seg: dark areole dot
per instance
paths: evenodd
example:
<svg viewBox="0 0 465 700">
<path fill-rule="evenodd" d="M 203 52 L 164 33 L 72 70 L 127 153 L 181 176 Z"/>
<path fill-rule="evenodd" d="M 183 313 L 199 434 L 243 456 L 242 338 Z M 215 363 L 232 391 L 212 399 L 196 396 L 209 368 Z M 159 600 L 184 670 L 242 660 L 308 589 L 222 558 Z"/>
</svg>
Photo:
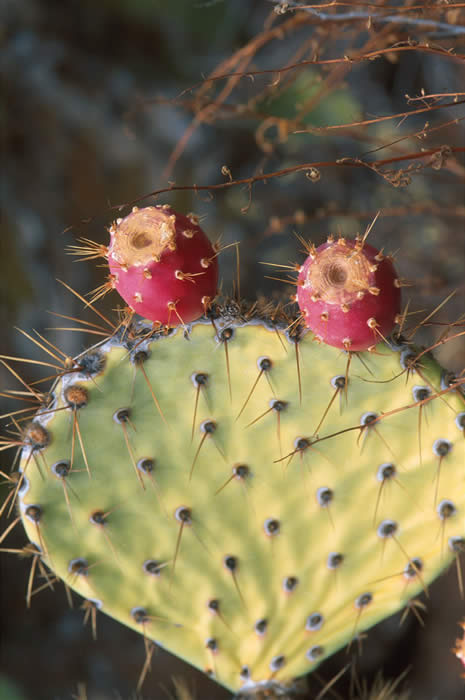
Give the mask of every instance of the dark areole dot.
<svg viewBox="0 0 465 700">
<path fill-rule="evenodd" d="M 148 560 L 143 563 L 143 568 L 145 572 L 153 576 L 160 576 L 163 568 L 162 562 L 155 560 Z"/>
<path fill-rule="evenodd" d="M 232 328 L 225 328 L 220 332 L 219 336 L 220 340 L 224 342 L 228 341 L 233 337 L 234 331 Z"/>
<path fill-rule="evenodd" d="M 413 558 L 406 566 L 404 570 L 404 577 L 411 579 L 417 577 L 423 568 L 423 564 L 420 558 Z"/>
<path fill-rule="evenodd" d="M 69 572 L 76 575 L 83 576 L 87 576 L 89 567 L 87 560 L 82 558 L 78 558 L 70 561 L 68 567 Z"/>
<path fill-rule="evenodd" d="M 136 623 L 139 624 L 143 624 L 147 622 L 149 620 L 147 612 L 144 608 L 138 607 L 131 610 L 131 615 Z"/>
<path fill-rule="evenodd" d="M 216 422 L 209 420 L 203 422 L 200 426 L 201 431 L 204 433 L 210 434 L 214 433 L 217 428 Z"/>
<path fill-rule="evenodd" d="M 390 520 L 386 520 L 381 522 L 378 528 L 378 535 L 382 538 L 387 538 L 393 536 L 396 532 L 398 528 L 398 524 L 394 521 Z"/>
<path fill-rule="evenodd" d="M 131 355 L 131 358 L 135 365 L 142 365 L 149 358 L 149 354 L 147 351 L 143 350 L 137 350 L 136 352 Z"/>
<path fill-rule="evenodd" d="M 296 451 L 297 450 L 302 451 L 306 449 L 311 446 L 311 441 L 307 438 L 302 437 L 304 438 L 297 438 L 294 443 Z"/>
<path fill-rule="evenodd" d="M 69 460 L 61 460 L 52 465 L 51 470 L 56 476 L 63 479 L 67 477 L 70 472 L 71 466 Z"/>
<path fill-rule="evenodd" d="M 207 606 L 212 612 L 218 612 L 220 607 L 220 604 L 218 599 L 212 599 L 208 601 Z"/>
<path fill-rule="evenodd" d="M 36 505 L 30 505 L 25 509 L 25 513 L 27 517 L 31 520 L 36 523 L 39 523 L 41 519 L 42 515 L 42 510 L 40 506 Z"/>
<path fill-rule="evenodd" d="M 250 670 L 248 666 L 243 666 L 240 671 L 240 677 L 242 680 L 246 680 L 250 678 Z"/>
<path fill-rule="evenodd" d="M 206 648 L 207 648 L 215 653 L 218 649 L 218 643 L 216 639 L 214 638 L 210 638 L 208 639 L 207 639 L 205 644 Z"/>
<path fill-rule="evenodd" d="M 333 569 L 337 568 L 342 565 L 342 564 L 344 560 L 344 555 L 341 553 L 331 553 L 328 557 L 327 563 L 328 567 L 328 568 Z"/>
<path fill-rule="evenodd" d="M 113 415 L 114 420 L 119 423 L 124 423 L 128 422 L 129 418 L 130 418 L 131 412 L 130 408 L 126 407 L 125 408 L 121 408 L 116 411 Z"/>
<path fill-rule="evenodd" d="M 270 665 L 271 670 L 275 672 L 282 668 L 285 664 L 286 659 L 284 655 L 280 655 L 272 658 Z"/>
<path fill-rule="evenodd" d="M 450 388 L 452 386 L 457 383 L 457 377 L 454 372 L 448 371 L 444 371 L 441 377 L 441 388 L 444 389 Z"/>
<path fill-rule="evenodd" d="M 154 466 L 155 464 L 153 459 L 149 458 L 142 458 L 137 462 L 137 466 L 142 472 L 146 473 L 150 473 L 154 471 Z"/>
<path fill-rule="evenodd" d="M 391 463 L 385 463 L 380 465 L 377 472 L 377 476 L 378 480 L 383 482 L 395 477 L 396 473 L 396 467 Z"/>
<path fill-rule="evenodd" d="M 307 619 L 305 626 L 307 630 L 311 631 L 315 631 L 319 630 L 322 626 L 324 621 L 323 615 L 317 612 L 311 614 Z"/>
<path fill-rule="evenodd" d="M 100 510 L 96 510 L 98 511 L 93 512 L 90 518 L 90 521 L 94 524 L 101 526 L 104 526 L 106 523 L 106 517 L 104 512 Z"/>
<path fill-rule="evenodd" d="M 331 379 L 331 383 L 333 387 L 337 389 L 341 389 L 345 388 L 346 384 L 346 380 L 345 376 L 341 375 L 337 375 Z"/>
<path fill-rule="evenodd" d="M 287 592 L 292 592 L 297 586 L 299 582 L 298 578 L 294 576 L 289 576 L 284 579 L 283 584 L 284 590 Z"/>
<path fill-rule="evenodd" d="M 308 658 L 313 661 L 321 657 L 324 653 L 324 649 L 321 645 L 317 645 L 308 650 L 307 655 Z"/>
<path fill-rule="evenodd" d="M 407 370 L 411 372 L 415 372 L 416 356 L 415 352 L 410 349 L 406 349 L 401 352 L 400 359 L 400 363 L 403 369 Z"/>
<path fill-rule="evenodd" d="M 373 595 L 371 593 L 367 592 L 362 594 L 356 598 L 355 603 L 356 607 L 359 608 L 363 608 L 367 606 L 371 603 L 373 599 Z"/>
<path fill-rule="evenodd" d="M 186 507 L 183 506 L 178 508 L 175 512 L 175 516 L 177 520 L 185 524 L 190 524 L 192 521 L 192 513 L 190 509 Z"/>
<path fill-rule="evenodd" d="M 369 427 L 375 423 L 378 416 L 379 415 L 374 412 L 366 412 L 362 417 L 360 423 L 361 425 Z"/>
<path fill-rule="evenodd" d="M 439 439 L 434 442 L 433 450 L 436 455 L 440 457 L 444 457 L 448 455 L 452 449 L 452 444 L 447 440 L 443 439 Z"/>
<path fill-rule="evenodd" d="M 456 554 L 460 554 L 465 552 L 465 538 L 460 536 L 450 537 L 448 542 L 450 550 Z"/>
<path fill-rule="evenodd" d="M 334 497 L 334 492 L 330 488 L 326 487 L 322 487 L 317 490 L 316 497 L 319 505 L 323 507 L 328 506 L 332 501 Z"/>
<path fill-rule="evenodd" d="M 224 564 L 227 569 L 232 572 L 233 572 L 237 569 L 238 565 L 238 561 L 237 557 L 229 555 L 224 558 Z"/>
<path fill-rule="evenodd" d="M 194 373 L 191 378 L 195 386 L 196 387 L 205 386 L 208 382 L 209 376 L 207 373 L 201 372 L 197 372 L 199 373 Z"/>
<path fill-rule="evenodd" d="M 415 386 L 412 390 L 414 400 L 418 402 L 426 400 L 432 393 L 430 388 L 426 386 Z"/>
<path fill-rule="evenodd" d="M 244 465 L 239 465 L 235 467 L 234 466 L 233 471 L 234 475 L 239 479 L 243 479 L 247 478 L 250 474 L 250 470 L 248 466 Z"/>
<path fill-rule="evenodd" d="M 278 412 L 282 412 L 287 407 L 288 403 L 284 401 L 280 400 L 273 400 L 271 403 L 271 407 L 274 411 Z"/>
<path fill-rule="evenodd" d="M 456 512 L 456 508 L 454 504 L 449 500 L 444 500 L 438 505 L 437 510 L 439 517 L 443 520 L 447 519 L 453 516 Z"/>
<path fill-rule="evenodd" d="M 260 619 L 255 623 L 254 628 L 257 634 L 261 636 L 265 634 L 267 627 L 268 623 L 266 619 Z"/>
<path fill-rule="evenodd" d="M 266 357 L 260 357 L 257 362 L 258 368 L 262 371 L 269 371 L 272 367 L 272 362 L 270 358 Z"/>
<path fill-rule="evenodd" d="M 264 526 L 265 531 L 267 535 L 272 536 L 279 534 L 280 530 L 280 522 L 276 519 L 270 518 L 265 521 Z"/>
</svg>

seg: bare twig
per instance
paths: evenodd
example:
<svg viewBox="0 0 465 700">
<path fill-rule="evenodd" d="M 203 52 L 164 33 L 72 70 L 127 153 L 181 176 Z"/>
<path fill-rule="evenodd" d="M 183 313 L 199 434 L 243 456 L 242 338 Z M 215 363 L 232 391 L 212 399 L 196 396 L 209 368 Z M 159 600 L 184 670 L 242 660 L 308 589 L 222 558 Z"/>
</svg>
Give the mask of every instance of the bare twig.
<svg viewBox="0 0 465 700">
<path fill-rule="evenodd" d="M 336 2 L 323 5 L 303 5 L 292 0 L 285 2 L 281 0 L 268 0 L 275 5 L 278 14 L 284 14 L 291 11 L 308 13 L 323 22 L 348 22 L 359 21 L 395 24 L 413 27 L 424 30 L 437 32 L 435 38 L 450 36 L 465 35 L 465 26 L 432 19 L 405 16 L 405 11 L 439 9 L 449 9 L 451 5 L 424 8 L 418 5 L 410 8 L 388 8 L 397 10 L 395 15 L 381 14 L 383 7 L 375 5 L 366 5 L 376 10 L 376 13 L 366 10 L 354 10 L 347 12 L 330 14 L 321 11 L 321 7 L 335 8 L 339 6 L 364 6 L 364 3 L 348 3 Z M 461 8 L 465 7 L 464 3 L 457 3 L 453 6 Z"/>
<path fill-rule="evenodd" d="M 161 194 L 178 191 L 211 192 L 241 185 L 250 188 L 256 183 L 283 177 L 293 173 L 331 167 L 358 167 L 371 169 L 383 176 L 380 170 L 383 166 L 406 161 L 420 160 L 427 157 L 438 159 L 444 158 L 446 149 L 448 155 L 455 153 L 465 153 L 465 147 L 451 146 L 441 146 L 431 149 L 412 153 L 372 162 L 365 161 L 360 158 L 342 158 L 335 161 L 319 161 L 299 164 L 268 173 L 263 173 L 245 178 L 207 185 L 177 185 L 173 183 L 168 187 L 157 189 L 138 198 L 120 205 L 114 205 L 109 209 L 120 211 L 125 208 L 139 203 L 151 197 L 157 197 Z"/>
</svg>

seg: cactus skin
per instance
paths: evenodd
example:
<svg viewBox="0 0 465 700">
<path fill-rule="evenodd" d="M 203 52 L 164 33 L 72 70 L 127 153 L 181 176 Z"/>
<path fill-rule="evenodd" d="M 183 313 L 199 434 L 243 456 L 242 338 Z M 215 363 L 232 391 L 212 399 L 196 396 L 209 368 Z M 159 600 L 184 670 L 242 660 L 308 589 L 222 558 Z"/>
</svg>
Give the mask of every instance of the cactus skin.
<svg viewBox="0 0 465 700">
<path fill-rule="evenodd" d="M 298 275 L 297 300 L 306 325 L 315 333 L 318 339 L 328 345 L 347 350 L 360 351 L 372 348 L 381 340 L 388 337 L 393 329 L 400 310 L 401 297 L 399 283 L 394 267 L 390 259 L 360 239 L 348 240 L 341 238 L 335 241 L 330 237 L 327 242 L 316 248 L 312 248 Z"/>
<path fill-rule="evenodd" d="M 218 273 L 217 255 L 212 245 L 192 214 L 190 218 L 175 212 L 168 204 L 134 209 L 129 215 L 110 226 L 111 241 L 107 253 L 111 285 L 135 312 L 159 325 L 174 326 L 194 320 L 201 316 L 217 293 Z"/>
<path fill-rule="evenodd" d="M 292 679 L 315 669 L 321 661 L 365 630 L 404 606 L 448 565 L 465 541 L 464 442 L 460 419 L 465 405 L 457 383 L 441 388 L 442 370 L 429 354 L 415 364 L 412 348 L 378 345 L 376 353 L 364 354 L 343 388 L 348 358 L 340 351 L 313 343 L 310 332 L 296 339 L 271 322 L 227 307 L 214 319 L 193 324 L 187 337 L 179 328 L 164 335 L 143 324 L 114 337 L 76 359 L 76 371 L 64 374 L 54 385 L 54 404 L 37 415 L 26 433 L 21 465 L 24 479 L 19 496 L 20 513 L 28 538 L 43 551 L 43 560 L 66 583 L 105 612 L 208 673 L 231 690 L 251 693 L 273 686 L 284 691 Z M 302 379 L 300 401 L 296 354 Z"/>
</svg>

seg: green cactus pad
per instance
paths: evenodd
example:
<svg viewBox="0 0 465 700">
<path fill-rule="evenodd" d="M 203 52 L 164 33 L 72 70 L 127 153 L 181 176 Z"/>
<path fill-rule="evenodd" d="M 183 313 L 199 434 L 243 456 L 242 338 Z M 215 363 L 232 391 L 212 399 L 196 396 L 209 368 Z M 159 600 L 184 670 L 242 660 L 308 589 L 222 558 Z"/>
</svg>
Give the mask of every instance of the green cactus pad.
<svg viewBox="0 0 465 700">
<path fill-rule="evenodd" d="M 75 368 L 55 382 L 53 405 L 41 411 L 28 428 L 20 467 L 25 475 L 20 494 L 20 509 L 27 536 L 43 551 L 43 559 L 60 578 L 103 611 L 213 676 L 218 682 L 234 691 L 273 681 L 283 685 L 308 672 L 363 631 L 404 606 L 454 560 L 465 541 L 465 455 L 463 394 L 427 353 L 416 364 L 414 349 L 379 345 L 376 352 L 353 356 L 347 376 L 347 353 L 314 343 L 310 332 L 297 340 L 269 321 L 224 314 L 212 321 L 196 322 L 186 333 L 181 327 L 163 336 L 140 324 L 136 337 L 122 333 L 79 357 Z"/>
</svg>

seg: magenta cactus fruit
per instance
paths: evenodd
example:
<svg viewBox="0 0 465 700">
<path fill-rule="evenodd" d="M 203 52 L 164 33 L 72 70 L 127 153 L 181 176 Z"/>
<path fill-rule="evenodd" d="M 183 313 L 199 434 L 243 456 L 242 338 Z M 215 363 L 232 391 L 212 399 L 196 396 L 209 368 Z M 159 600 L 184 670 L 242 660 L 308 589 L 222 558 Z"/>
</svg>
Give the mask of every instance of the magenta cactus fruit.
<svg viewBox="0 0 465 700">
<path fill-rule="evenodd" d="M 122 219 L 118 219 L 109 229 L 111 239 L 107 255 L 110 272 L 110 284 L 136 313 L 160 325 L 175 326 L 195 320 L 203 314 L 217 292 L 218 274 L 217 252 L 199 225 L 196 217 L 192 215 L 185 216 L 176 212 L 168 205 L 158 205 L 139 209 L 135 207 L 129 215 Z"/>
<path fill-rule="evenodd" d="M 350 351 L 361 351 L 370 349 L 391 333 L 400 310 L 401 296 L 400 284 L 391 259 L 361 239 L 349 240 L 342 238 L 334 240 L 330 237 L 327 242 L 317 248 L 311 247 L 309 255 L 299 270 L 296 298 L 306 326 L 314 332 L 316 339 L 326 344 Z"/>
</svg>

